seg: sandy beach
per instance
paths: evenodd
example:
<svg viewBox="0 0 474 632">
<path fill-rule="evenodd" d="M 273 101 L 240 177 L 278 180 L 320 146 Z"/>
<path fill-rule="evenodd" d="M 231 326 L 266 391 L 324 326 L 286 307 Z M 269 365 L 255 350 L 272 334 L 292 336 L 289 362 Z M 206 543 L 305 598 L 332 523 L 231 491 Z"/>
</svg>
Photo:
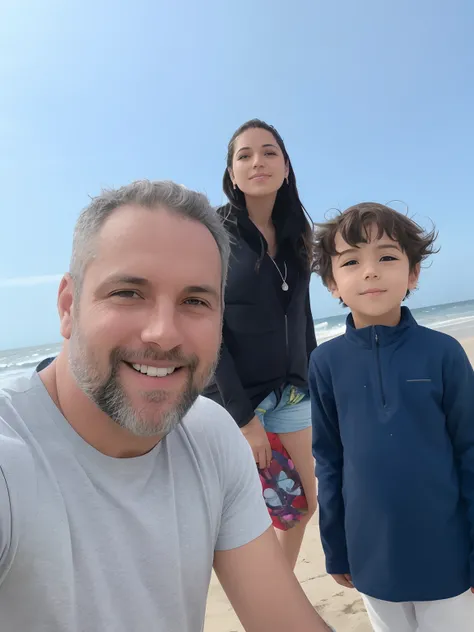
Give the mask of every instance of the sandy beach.
<svg viewBox="0 0 474 632">
<path fill-rule="evenodd" d="M 338 632 L 371 632 L 371 627 L 367 619 L 361 599 L 356 591 L 345 589 L 334 582 L 331 577 L 326 575 L 323 554 L 320 541 L 316 515 L 308 527 L 299 560 L 295 572 L 300 582 L 313 605 L 328 623 L 335 627 Z M 209 593 L 205 632 L 244 632 L 244 628 L 240 624 L 216 578 L 213 576 Z M 474 338 L 470 338 L 461 341 L 470 359 L 474 363 Z"/>
</svg>

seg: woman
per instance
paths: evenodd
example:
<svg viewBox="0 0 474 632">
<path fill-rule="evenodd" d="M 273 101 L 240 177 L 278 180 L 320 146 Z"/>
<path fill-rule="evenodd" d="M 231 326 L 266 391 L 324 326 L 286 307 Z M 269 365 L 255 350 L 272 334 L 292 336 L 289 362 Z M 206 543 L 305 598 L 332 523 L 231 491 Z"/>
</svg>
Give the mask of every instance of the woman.
<svg viewBox="0 0 474 632">
<path fill-rule="evenodd" d="M 308 504 L 308 512 L 303 519 L 290 529 L 276 532 L 292 568 L 296 563 L 307 522 L 316 509 L 316 485 L 312 447 L 310 404 L 307 386 L 307 369 L 309 357 L 316 344 L 309 294 L 311 243 L 312 229 L 298 195 L 294 172 L 282 138 L 273 127 L 259 120 L 250 120 L 236 131 L 229 144 L 223 187 L 229 203 L 218 211 L 224 215 L 233 238 L 232 254 L 225 300 L 223 344 L 214 384 L 209 387 L 206 394 L 222 404 L 236 420 L 253 451 L 257 465 L 261 470 L 269 466 L 272 454 L 266 432 L 276 433 L 298 471 Z"/>
</svg>

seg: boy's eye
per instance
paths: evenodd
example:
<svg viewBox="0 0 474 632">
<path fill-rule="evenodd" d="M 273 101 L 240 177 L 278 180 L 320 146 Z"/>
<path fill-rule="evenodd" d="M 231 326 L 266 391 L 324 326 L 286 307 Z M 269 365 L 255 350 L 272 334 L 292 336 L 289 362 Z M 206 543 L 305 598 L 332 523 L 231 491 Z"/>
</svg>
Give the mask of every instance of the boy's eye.
<svg viewBox="0 0 474 632">
<path fill-rule="evenodd" d="M 351 266 L 357 264 L 357 261 L 355 260 L 351 260 L 346 262 L 345 262 L 342 267 Z"/>
<path fill-rule="evenodd" d="M 386 255 L 382 257 L 381 256 L 381 261 L 394 261 L 398 260 L 397 258 L 390 255 Z"/>
</svg>

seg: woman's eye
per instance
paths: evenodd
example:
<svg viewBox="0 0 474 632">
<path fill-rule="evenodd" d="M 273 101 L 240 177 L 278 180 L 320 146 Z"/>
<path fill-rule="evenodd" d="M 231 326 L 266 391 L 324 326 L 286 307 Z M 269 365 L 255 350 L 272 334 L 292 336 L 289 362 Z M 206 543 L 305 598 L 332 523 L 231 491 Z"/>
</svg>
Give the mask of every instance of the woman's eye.
<svg viewBox="0 0 474 632">
<path fill-rule="evenodd" d="M 249 157 L 247 154 L 242 154 L 238 157 L 238 161 L 239 160 L 245 159 Z"/>
</svg>

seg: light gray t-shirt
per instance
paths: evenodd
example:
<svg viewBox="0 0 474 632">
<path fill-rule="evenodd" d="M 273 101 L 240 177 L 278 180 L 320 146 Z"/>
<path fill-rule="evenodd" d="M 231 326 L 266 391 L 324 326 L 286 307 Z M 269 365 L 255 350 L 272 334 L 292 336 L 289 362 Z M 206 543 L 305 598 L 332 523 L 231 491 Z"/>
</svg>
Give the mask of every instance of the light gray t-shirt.
<svg viewBox="0 0 474 632">
<path fill-rule="evenodd" d="M 252 453 L 240 430 L 225 410 L 210 400 L 199 398 L 181 425 L 143 457 L 124 459 L 107 457 L 85 442 L 72 428 L 53 403 L 37 374 L 30 379 L 22 379 L 0 393 L 0 631 L 7 632 L 197 632 L 202 630 L 214 551 L 240 547 L 262 534 L 270 525 Z"/>
</svg>

